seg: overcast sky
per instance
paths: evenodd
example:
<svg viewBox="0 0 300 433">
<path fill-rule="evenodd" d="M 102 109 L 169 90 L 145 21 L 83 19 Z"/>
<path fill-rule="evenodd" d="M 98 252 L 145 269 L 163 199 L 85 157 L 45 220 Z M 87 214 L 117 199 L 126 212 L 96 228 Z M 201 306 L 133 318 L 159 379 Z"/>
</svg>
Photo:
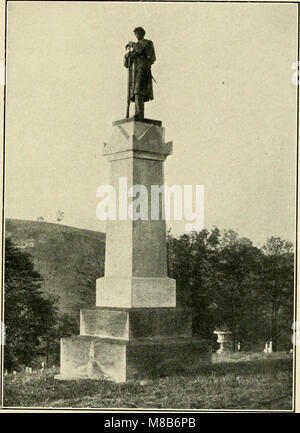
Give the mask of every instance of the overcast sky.
<svg viewBox="0 0 300 433">
<path fill-rule="evenodd" d="M 57 209 L 65 211 L 64 225 L 104 231 L 105 225 L 96 219 L 96 190 L 99 185 L 108 183 L 108 163 L 102 155 L 103 142 L 110 138 L 112 121 L 123 118 L 126 107 L 127 70 L 123 66 L 124 45 L 130 40 L 134 40 L 133 27 L 144 26 L 146 37 L 154 42 L 157 59 L 152 71 L 157 82 L 154 86 L 154 101 L 145 104 L 146 117 L 162 120 L 167 140 L 173 140 L 173 154 L 165 162 L 165 183 L 170 184 L 199 184 L 205 186 L 205 226 L 235 229 L 240 235 L 247 236 L 257 244 L 262 244 L 271 234 L 294 240 L 295 153 L 296 141 L 296 86 L 291 83 L 292 65 L 297 59 L 297 4 L 122 3 L 46 2 L 8 2 L 6 155 L 6 217 L 32 219 L 42 216 L 48 221 L 54 221 Z M 179 234 L 185 230 L 185 222 L 172 222 L 173 233 Z"/>
</svg>

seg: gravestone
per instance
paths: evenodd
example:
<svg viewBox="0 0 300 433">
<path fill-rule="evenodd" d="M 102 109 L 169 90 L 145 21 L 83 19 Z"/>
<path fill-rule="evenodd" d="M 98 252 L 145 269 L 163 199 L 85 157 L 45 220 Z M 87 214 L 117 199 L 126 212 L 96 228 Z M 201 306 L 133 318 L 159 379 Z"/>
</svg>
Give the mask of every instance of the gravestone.
<svg viewBox="0 0 300 433">
<path fill-rule="evenodd" d="M 151 219 L 151 203 L 148 209 L 148 219 L 126 219 L 107 220 L 106 239 L 105 276 L 96 281 L 96 307 L 80 311 L 80 335 L 61 339 L 60 375 L 56 379 L 84 378 L 107 379 L 118 382 L 147 377 L 177 369 L 184 369 L 209 361 L 211 354 L 210 343 L 192 336 L 192 314 L 190 308 L 176 308 L 176 282 L 167 275 L 166 223 L 162 215 L 162 202 L 160 202 L 159 219 Z M 164 185 L 164 162 L 168 155 L 172 155 L 172 142 L 165 142 L 165 132 L 160 121 L 145 119 L 138 121 L 134 117 L 114 122 L 111 140 L 104 146 L 104 153 L 110 164 L 110 183 L 118 193 L 120 177 L 126 178 L 128 189 L 134 185 L 142 185 L 147 188 L 149 201 L 151 202 L 151 185 Z"/>
</svg>

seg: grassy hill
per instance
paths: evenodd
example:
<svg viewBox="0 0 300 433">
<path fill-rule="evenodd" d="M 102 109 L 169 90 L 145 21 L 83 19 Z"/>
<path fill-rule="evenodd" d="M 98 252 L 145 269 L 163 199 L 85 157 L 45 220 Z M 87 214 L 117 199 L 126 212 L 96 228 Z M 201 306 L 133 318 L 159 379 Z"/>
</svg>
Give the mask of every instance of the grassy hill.
<svg viewBox="0 0 300 433">
<path fill-rule="evenodd" d="M 78 316 L 78 311 L 80 307 L 95 305 L 95 279 L 103 275 L 105 244 L 105 233 L 71 227 L 59 224 L 36 221 L 6 219 L 5 226 L 6 234 L 18 247 L 32 255 L 36 269 L 43 277 L 42 289 L 45 293 L 55 295 L 59 300 L 58 305 L 61 312 Z"/>
</svg>

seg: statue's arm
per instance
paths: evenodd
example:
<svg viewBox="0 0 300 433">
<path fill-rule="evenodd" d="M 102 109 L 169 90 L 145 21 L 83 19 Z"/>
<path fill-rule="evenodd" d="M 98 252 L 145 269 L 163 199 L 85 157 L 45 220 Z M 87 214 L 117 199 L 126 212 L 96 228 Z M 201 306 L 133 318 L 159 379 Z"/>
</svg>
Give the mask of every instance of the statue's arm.
<svg viewBox="0 0 300 433">
<path fill-rule="evenodd" d="M 124 47 L 127 49 L 133 49 L 130 51 L 131 50 L 127 51 L 127 52 L 124 57 L 124 66 L 127 68 L 129 68 L 131 64 L 131 62 L 135 57 L 137 54 L 141 54 L 142 53 L 146 50 L 147 46 L 147 42 L 143 40 L 136 43 L 131 41 Z"/>
<path fill-rule="evenodd" d="M 150 63 L 151 64 L 152 64 L 156 61 L 156 57 L 153 43 L 152 41 L 148 41 L 148 43 L 146 47 L 145 48 L 145 52 L 146 56 Z"/>
<path fill-rule="evenodd" d="M 128 50 L 130 51 L 127 51 L 124 57 L 124 65 L 126 68 L 130 68 L 131 65 L 136 55 L 136 53 L 132 50 Z"/>
</svg>

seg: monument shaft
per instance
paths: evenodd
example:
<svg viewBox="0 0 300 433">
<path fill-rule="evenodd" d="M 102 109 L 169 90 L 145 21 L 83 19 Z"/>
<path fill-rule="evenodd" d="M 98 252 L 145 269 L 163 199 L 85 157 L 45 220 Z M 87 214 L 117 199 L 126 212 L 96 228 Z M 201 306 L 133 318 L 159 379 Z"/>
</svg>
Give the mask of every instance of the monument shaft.
<svg viewBox="0 0 300 433">
<path fill-rule="evenodd" d="M 146 219 L 133 219 L 127 216 L 127 219 L 108 220 L 106 235 L 105 276 L 97 281 L 96 306 L 121 307 L 176 307 L 176 292 L 175 281 L 167 277 L 166 225 L 162 215 L 163 199 L 158 205 L 158 220 L 151 219 L 151 207 L 155 209 L 155 203 L 151 203 L 151 189 L 154 184 L 160 186 L 164 184 L 163 165 L 164 159 L 172 152 L 172 143 L 164 143 L 164 130 L 159 123 L 149 123 L 130 120 L 124 123 L 114 123 L 112 139 L 105 147 L 104 153 L 110 161 L 110 181 L 117 193 L 117 198 L 123 192 L 119 191 L 120 178 L 126 179 L 128 189 L 140 186 L 145 189 L 147 202 L 145 206 L 147 211 Z"/>
<path fill-rule="evenodd" d="M 151 188 L 154 184 L 160 186 L 164 183 L 163 166 L 164 161 L 172 152 L 172 143 L 166 143 L 161 122 L 145 119 L 141 122 L 133 119 L 114 122 L 111 140 L 105 145 L 104 152 L 110 163 L 110 182 L 119 194 L 120 178 L 126 179 L 128 189 L 139 184 L 145 189 L 150 200 L 147 218 L 134 220 L 127 218 L 107 221 L 105 268 L 105 275 L 96 282 L 96 307 L 80 311 L 80 335 L 69 338 L 63 338 L 61 342 L 61 374 L 56 378 L 65 379 L 85 377 L 107 379 L 119 382 L 150 376 L 161 372 L 167 373 L 168 369 L 193 367 L 201 361 L 206 361 L 210 355 L 210 347 L 205 341 L 192 337 L 192 316 L 190 308 L 176 308 L 176 283 L 167 274 L 166 227 L 162 214 L 162 201 L 159 206 L 160 219 L 151 219 Z"/>
</svg>

